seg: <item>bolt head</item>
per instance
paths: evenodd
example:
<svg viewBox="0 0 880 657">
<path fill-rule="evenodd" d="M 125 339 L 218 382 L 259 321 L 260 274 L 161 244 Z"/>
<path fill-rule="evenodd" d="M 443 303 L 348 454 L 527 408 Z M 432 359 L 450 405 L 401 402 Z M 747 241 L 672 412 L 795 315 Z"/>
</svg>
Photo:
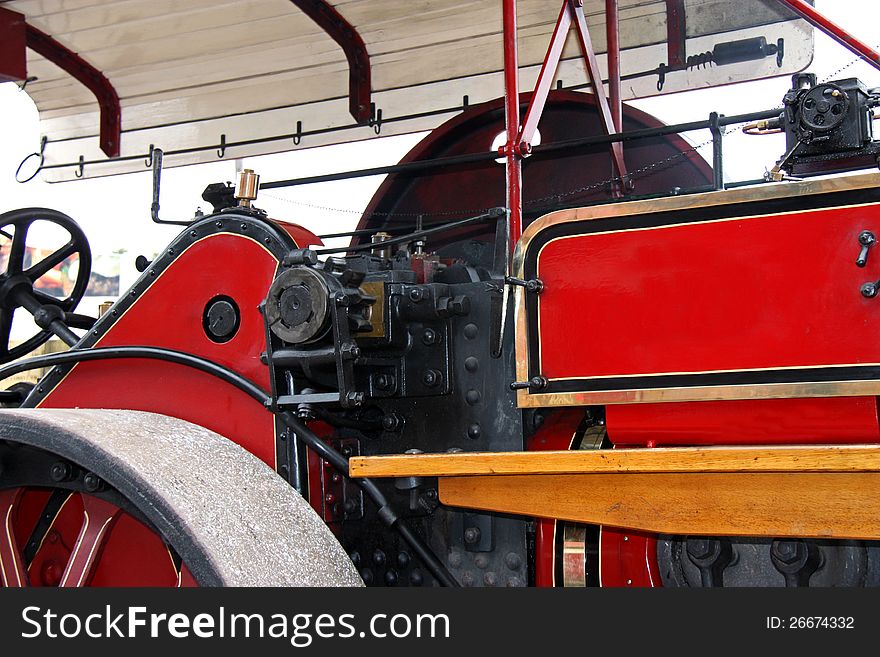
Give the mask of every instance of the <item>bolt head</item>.
<svg viewBox="0 0 880 657">
<path fill-rule="evenodd" d="M 71 468 L 70 464 L 63 462 L 57 462 L 50 467 L 50 477 L 54 482 L 59 483 L 67 480 L 71 474 Z"/>
<path fill-rule="evenodd" d="M 423 374 L 422 381 L 425 386 L 430 387 L 435 387 L 439 385 L 442 381 L 442 375 L 439 371 L 432 369 L 428 369 Z"/>
<path fill-rule="evenodd" d="M 481 533 L 478 527 L 470 527 L 464 530 L 464 541 L 468 544 L 474 544 L 478 543 L 481 537 Z"/>
<path fill-rule="evenodd" d="M 715 550 L 717 541 L 706 538 L 692 538 L 687 540 L 686 546 L 688 555 L 697 560 L 702 560 L 711 557 Z"/>
<path fill-rule="evenodd" d="M 871 282 L 867 282 L 861 286 L 860 291 L 863 297 L 872 298 L 876 296 L 878 292 L 877 285 Z"/>
<path fill-rule="evenodd" d="M 772 554 L 781 562 L 788 565 L 792 565 L 797 563 L 806 557 L 806 546 L 802 541 L 796 540 L 779 540 L 772 543 L 771 549 Z"/>
</svg>

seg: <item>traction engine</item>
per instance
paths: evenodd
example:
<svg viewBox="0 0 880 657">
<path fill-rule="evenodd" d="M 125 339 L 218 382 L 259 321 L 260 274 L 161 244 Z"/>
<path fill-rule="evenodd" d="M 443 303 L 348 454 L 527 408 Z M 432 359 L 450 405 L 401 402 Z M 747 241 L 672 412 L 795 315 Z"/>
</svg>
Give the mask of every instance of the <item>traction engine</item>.
<svg viewBox="0 0 880 657">
<path fill-rule="evenodd" d="M 731 190 L 683 192 L 712 184 L 713 172 L 698 156 L 681 158 L 638 181 L 639 198 L 621 198 L 601 148 L 526 163 L 535 198 L 524 198 L 525 233 L 512 258 L 500 167 L 493 162 L 455 166 L 434 177 L 392 174 L 378 191 L 347 246 L 328 250 L 313 233 L 257 209 L 257 174 L 244 170 L 236 187 L 212 185 L 204 192 L 215 211 L 190 223 L 143 271 L 136 284 L 97 320 L 75 314 L 90 272 L 89 246 L 77 223 L 61 213 L 36 207 L 0 215 L 0 232 L 9 240 L 0 289 L 3 376 L 40 367 L 50 368 L 38 384 L 7 389 L 0 432 L 0 509 L 6 531 L 0 549 L 4 585 L 131 585 L 608 586 L 877 586 L 880 578 L 876 491 L 880 344 L 876 334 L 880 187 L 876 173 L 803 180 L 807 176 L 873 166 L 880 151 L 870 129 L 880 95 L 853 79 L 824 83 L 798 74 L 778 113 L 745 128 L 753 134 L 784 131 L 788 146 L 766 183 Z M 497 102 L 471 108 L 429 135 L 404 161 L 441 157 L 501 131 Z M 552 92 L 541 127 L 546 142 L 601 132 L 592 96 Z M 689 148 L 682 138 L 659 131 L 626 152 L 631 171 Z M 26 262 L 27 233 L 36 222 L 50 222 L 70 235 L 66 245 L 40 262 Z M 60 301 L 36 288 L 35 281 L 76 254 L 79 274 L 70 296 Z M 11 318 L 19 307 L 31 314 L 40 332 L 10 349 Z M 624 130 L 661 128 L 656 119 L 625 107 Z M 71 350 L 17 361 L 54 335 Z M 478 211 L 449 217 L 464 197 Z"/>
</svg>

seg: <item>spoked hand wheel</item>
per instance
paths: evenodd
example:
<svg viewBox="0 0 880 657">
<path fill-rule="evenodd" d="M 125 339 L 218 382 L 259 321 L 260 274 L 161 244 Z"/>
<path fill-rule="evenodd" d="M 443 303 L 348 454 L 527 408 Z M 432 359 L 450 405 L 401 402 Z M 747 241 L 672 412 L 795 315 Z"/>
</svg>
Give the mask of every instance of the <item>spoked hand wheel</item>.
<svg viewBox="0 0 880 657">
<path fill-rule="evenodd" d="M 77 223 L 68 215 L 47 208 L 26 208 L 0 214 L 0 264 L 4 272 L 0 275 L 0 363 L 12 361 L 31 352 L 56 334 L 70 344 L 78 337 L 67 328 L 68 320 L 81 299 L 88 284 L 91 268 L 91 254 L 86 236 Z M 64 245 L 38 261 L 32 261 L 33 253 L 28 250 L 28 236 L 40 223 L 56 232 L 61 228 L 69 238 Z M 69 292 L 60 299 L 40 289 L 40 280 L 73 256 L 78 256 L 78 265 L 75 278 Z M 14 314 L 18 307 L 23 307 L 33 315 L 39 330 L 36 334 L 14 347 L 9 346 Z"/>
</svg>

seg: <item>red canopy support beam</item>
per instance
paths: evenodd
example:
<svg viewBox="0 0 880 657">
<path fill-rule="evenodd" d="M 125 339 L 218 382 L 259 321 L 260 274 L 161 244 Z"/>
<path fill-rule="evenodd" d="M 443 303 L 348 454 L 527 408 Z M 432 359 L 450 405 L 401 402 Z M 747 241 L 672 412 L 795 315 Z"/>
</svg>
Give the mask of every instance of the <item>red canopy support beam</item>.
<svg viewBox="0 0 880 657">
<path fill-rule="evenodd" d="M 0 7 L 0 82 L 9 81 L 21 81 L 27 79 L 26 56 L 26 25 L 24 15 Z"/>
<path fill-rule="evenodd" d="M 618 0 L 606 0 L 606 28 L 609 102 L 615 132 L 622 132 L 622 103 L 620 89 L 621 85 L 620 62 L 619 21 L 619 13 Z"/>
<path fill-rule="evenodd" d="M 522 178 L 520 145 L 520 115 L 516 0 L 502 0 L 504 61 L 506 144 L 501 150 L 505 159 L 506 177 L 506 198 L 509 215 L 509 248 L 513 251 L 522 234 Z"/>
<path fill-rule="evenodd" d="M 686 14 L 683 0 L 666 0 L 667 26 L 667 38 L 668 64 L 669 69 L 679 70 L 685 68 L 686 62 Z"/>
<path fill-rule="evenodd" d="M 788 7 L 824 33 L 829 36 L 876 68 L 880 69 L 880 54 L 864 43 L 851 35 L 845 30 L 825 17 L 813 7 L 803 0 L 778 0 L 784 5 Z"/>
<path fill-rule="evenodd" d="M 97 69 L 71 50 L 32 25 L 27 25 L 27 47 L 36 52 L 62 69 L 87 87 L 97 98 L 100 109 L 100 148 L 109 158 L 118 157 L 120 153 L 121 129 L 121 109 L 118 94 L 108 79 Z"/>
<path fill-rule="evenodd" d="M 371 104 L 371 68 L 369 56 L 364 41 L 353 26 L 332 6 L 324 0 L 290 0 L 327 33 L 342 49 L 347 59 L 349 67 L 349 111 L 357 123 L 362 124 L 368 123 L 372 117 Z"/>
</svg>

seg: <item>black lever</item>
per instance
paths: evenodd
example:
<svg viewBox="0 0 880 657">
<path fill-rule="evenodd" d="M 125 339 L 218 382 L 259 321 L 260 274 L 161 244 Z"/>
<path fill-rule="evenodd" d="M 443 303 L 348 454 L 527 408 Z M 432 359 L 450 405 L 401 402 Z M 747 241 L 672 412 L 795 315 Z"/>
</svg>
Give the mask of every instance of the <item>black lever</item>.
<svg viewBox="0 0 880 657">
<path fill-rule="evenodd" d="M 877 241 L 875 236 L 871 231 L 863 230 L 858 237 L 858 241 L 861 246 L 861 250 L 855 264 L 859 267 L 865 267 L 867 261 L 870 248 L 874 246 Z"/>
</svg>

